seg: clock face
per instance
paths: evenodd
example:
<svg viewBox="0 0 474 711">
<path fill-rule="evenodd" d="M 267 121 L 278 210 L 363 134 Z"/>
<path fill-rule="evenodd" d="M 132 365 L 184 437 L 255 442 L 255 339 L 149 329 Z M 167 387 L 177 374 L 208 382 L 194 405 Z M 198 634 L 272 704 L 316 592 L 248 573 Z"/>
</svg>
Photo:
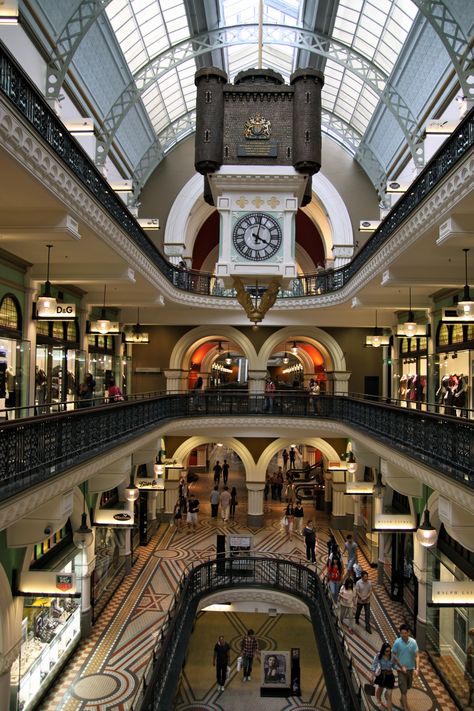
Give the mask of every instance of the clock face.
<svg viewBox="0 0 474 711">
<path fill-rule="evenodd" d="M 246 213 L 244 216 L 238 219 L 233 229 L 233 244 L 238 253 L 247 260 L 254 261 L 266 260 L 272 257 L 279 249 L 282 243 L 282 233 L 281 228 L 277 220 L 270 215 L 262 212 Z"/>
</svg>

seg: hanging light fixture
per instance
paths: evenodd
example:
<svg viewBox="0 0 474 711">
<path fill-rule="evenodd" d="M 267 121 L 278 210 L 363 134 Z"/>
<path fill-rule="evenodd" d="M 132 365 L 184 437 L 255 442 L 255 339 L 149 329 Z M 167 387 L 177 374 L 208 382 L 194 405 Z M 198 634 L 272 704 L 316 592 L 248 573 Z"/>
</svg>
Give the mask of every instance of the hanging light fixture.
<svg viewBox="0 0 474 711">
<path fill-rule="evenodd" d="M 429 510 L 425 508 L 423 522 L 418 528 L 416 532 L 416 537 L 419 543 L 424 547 L 428 548 L 434 546 L 436 542 L 438 533 L 435 527 L 431 525 L 429 517 Z"/>
<path fill-rule="evenodd" d="M 92 544 L 94 537 L 92 529 L 87 526 L 87 514 L 85 509 L 86 505 L 86 492 L 84 489 L 83 496 L 83 512 L 81 516 L 81 525 L 77 530 L 73 532 L 73 542 L 76 547 L 81 550 L 88 548 Z M 86 487 L 86 482 L 83 486 Z"/>
<path fill-rule="evenodd" d="M 293 341 L 292 347 L 291 348 L 291 352 L 295 355 L 297 355 L 298 351 L 298 349 L 296 341 Z"/>
<path fill-rule="evenodd" d="M 230 351 L 228 351 L 225 358 L 225 364 L 228 366 L 232 364 L 232 359 Z"/>
<path fill-rule="evenodd" d="M 217 352 L 220 353 L 223 351 L 222 343 L 219 339 L 217 347 Z"/>
<path fill-rule="evenodd" d="M 375 310 L 375 328 L 373 333 L 371 337 L 371 345 L 376 348 L 381 346 L 382 342 L 382 329 L 378 328 L 377 321 L 377 310 Z"/>
<path fill-rule="evenodd" d="M 106 299 L 106 285 L 104 285 L 104 291 L 103 306 L 101 312 L 101 318 L 97 321 L 97 325 L 98 329 L 101 334 L 106 334 L 110 331 L 111 323 L 109 319 L 107 319 L 106 311 L 105 307 Z"/>
<path fill-rule="evenodd" d="M 352 451 L 352 449 L 348 454 L 347 458 L 346 459 L 347 467 L 347 471 L 352 474 L 354 474 L 357 472 L 358 466 L 354 455 Z"/>
<path fill-rule="evenodd" d="M 134 482 L 134 477 L 133 472 L 130 475 L 130 484 L 126 487 L 124 492 L 125 498 L 128 502 L 134 502 L 138 499 L 139 495 L 139 491 Z"/>
<path fill-rule="evenodd" d="M 46 245 L 48 250 L 47 265 L 47 271 L 46 282 L 45 282 L 42 295 L 37 298 L 37 309 L 41 316 L 44 312 L 51 313 L 55 312 L 57 304 L 56 299 L 51 294 L 51 283 L 49 279 L 50 271 L 50 251 L 53 245 Z"/>
<path fill-rule="evenodd" d="M 463 318 L 474 318 L 474 301 L 471 300 L 470 293 L 470 289 L 468 284 L 467 269 L 467 254 L 469 250 L 468 248 L 464 248 L 463 250 L 465 257 L 465 282 L 462 300 L 458 301 L 457 308 L 457 313 L 459 317 Z"/>
<path fill-rule="evenodd" d="M 285 366 L 286 365 L 289 363 L 289 358 L 287 353 L 285 349 L 285 351 L 283 355 L 282 362 Z"/>
<path fill-rule="evenodd" d="M 402 323 L 404 335 L 409 338 L 413 337 L 416 334 L 418 326 L 414 318 L 414 314 L 412 310 L 411 301 L 411 288 L 409 288 L 409 306 L 408 319 L 403 325 Z"/>
</svg>

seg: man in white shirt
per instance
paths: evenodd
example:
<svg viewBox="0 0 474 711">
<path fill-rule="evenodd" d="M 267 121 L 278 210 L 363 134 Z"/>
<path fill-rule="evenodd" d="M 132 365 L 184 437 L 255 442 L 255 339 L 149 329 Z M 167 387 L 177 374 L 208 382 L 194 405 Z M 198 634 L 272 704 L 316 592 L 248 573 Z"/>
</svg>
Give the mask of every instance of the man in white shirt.
<svg viewBox="0 0 474 711">
<path fill-rule="evenodd" d="M 366 630 L 369 634 L 371 633 L 370 618 L 370 601 L 372 593 L 372 584 L 369 579 L 367 571 L 362 571 L 362 578 L 356 583 L 355 588 L 357 599 L 355 618 L 356 624 L 359 624 L 359 619 L 361 614 L 362 608 L 364 608 L 365 616 L 365 626 Z"/>
</svg>

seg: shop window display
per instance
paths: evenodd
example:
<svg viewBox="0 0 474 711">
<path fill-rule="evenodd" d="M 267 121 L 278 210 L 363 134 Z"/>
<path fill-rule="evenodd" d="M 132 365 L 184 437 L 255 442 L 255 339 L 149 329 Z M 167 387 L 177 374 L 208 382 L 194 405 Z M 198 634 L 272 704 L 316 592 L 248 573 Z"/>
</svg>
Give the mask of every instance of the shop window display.
<svg viewBox="0 0 474 711">
<path fill-rule="evenodd" d="M 26 398 L 27 380 L 24 374 L 28 372 L 27 365 L 29 357 L 29 343 L 21 340 L 21 312 L 19 304 L 13 296 L 7 295 L 0 300 L 0 409 L 20 407 Z M 9 413 L 8 418 L 12 417 L 15 413 Z"/>
</svg>

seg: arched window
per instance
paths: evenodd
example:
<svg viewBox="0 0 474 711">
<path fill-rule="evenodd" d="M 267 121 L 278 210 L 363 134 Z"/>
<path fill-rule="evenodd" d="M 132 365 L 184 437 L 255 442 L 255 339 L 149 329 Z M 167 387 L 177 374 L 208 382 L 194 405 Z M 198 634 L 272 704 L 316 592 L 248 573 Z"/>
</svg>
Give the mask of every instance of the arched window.
<svg viewBox="0 0 474 711">
<path fill-rule="evenodd" d="M 2 299 L 0 303 L 0 328 L 5 328 L 10 330 L 21 331 L 21 310 L 18 301 L 13 295 L 7 294 Z"/>
</svg>

